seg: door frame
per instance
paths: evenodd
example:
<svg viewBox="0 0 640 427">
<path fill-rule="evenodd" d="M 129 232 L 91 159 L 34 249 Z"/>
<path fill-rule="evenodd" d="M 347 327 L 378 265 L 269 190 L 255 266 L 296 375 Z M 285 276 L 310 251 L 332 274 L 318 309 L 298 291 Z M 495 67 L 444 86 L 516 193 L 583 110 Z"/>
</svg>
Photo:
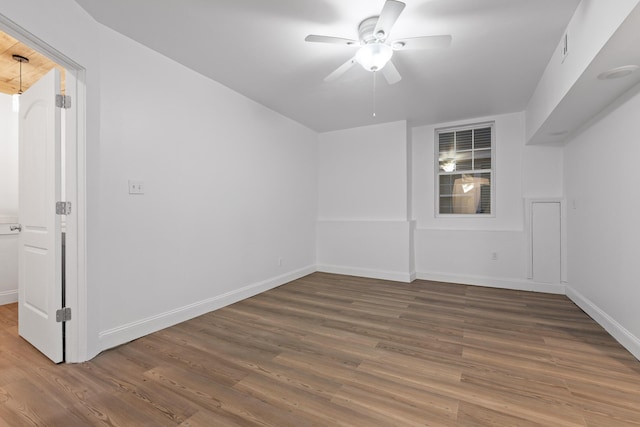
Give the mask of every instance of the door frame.
<svg viewBox="0 0 640 427">
<path fill-rule="evenodd" d="M 65 306 L 72 308 L 72 319 L 65 324 L 65 362 L 72 363 L 87 361 L 88 355 L 88 339 L 86 253 L 86 88 L 86 70 L 77 63 L 43 41 L 0 14 L 0 30 L 12 36 L 65 68 L 65 94 L 72 97 L 71 107 L 65 111 L 64 134 L 66 138 L 62 142 L 65 146 L 65 188 L 66 200 L 72 203 L 72 214 L 66 216 L 65 295 Z"/>
</svg>

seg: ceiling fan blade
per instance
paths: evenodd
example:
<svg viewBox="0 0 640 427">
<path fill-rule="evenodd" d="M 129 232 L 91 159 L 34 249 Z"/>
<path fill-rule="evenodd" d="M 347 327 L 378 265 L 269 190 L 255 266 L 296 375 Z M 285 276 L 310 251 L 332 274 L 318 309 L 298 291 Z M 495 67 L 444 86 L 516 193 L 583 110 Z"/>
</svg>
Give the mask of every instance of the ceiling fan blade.
<svg viewBox="0 0 640 427">
<path fill-rule="evenodd" d="M 315 35 L 308 35 L 305 39 L 305 41 L 310 42 L 325 43 L 336 44 L 349 45 L 349 46 L 358 44 L 358 41 L 350 39 L 329 36 Z"/>
<path fill-rule="evenodd" d="M 442 35 L 438 36 L 425 36 L 395 40 L 389 44 L 395 50 L 412 50 L 423 49 L 444 48 L 449 47 L 452 41 L 452 36 L 448 35 Z"/>
<path fill-rule="evenodd" d="M 393 85 L 401 80 L 401 76 L 397 69 L 390 60 L 382 69 L 381 71 L 388 83 L 388 84 Z"/>
<path fill-rule="evenodd" d="M 324 81 L 329 83 L 334 81 L 338 79 L 340 77 L 353 66 L 356 62 L 356 61 L 355 57 L 353 57 L 339 67 L 330 74 L 324 79 Z"/>
<path fill-rule="evenodd" d="M 386 0 L 379 17 L 373 35 L 379 40 L 383 41 L 387 39 L 393 26 L 405 7 L 405 3 L 395 0 Z"/>
</svg>

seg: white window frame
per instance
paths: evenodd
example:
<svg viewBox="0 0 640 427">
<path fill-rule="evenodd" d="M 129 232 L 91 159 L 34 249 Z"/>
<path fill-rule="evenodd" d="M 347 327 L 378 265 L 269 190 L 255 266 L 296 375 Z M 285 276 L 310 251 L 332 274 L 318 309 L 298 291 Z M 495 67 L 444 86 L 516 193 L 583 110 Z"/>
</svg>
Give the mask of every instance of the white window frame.
<svg viewBox="0 0 640 427">
<path fill-rule="evenodd" d="M 434 134 L 434 178 L 435 214 L 435 218 L 494 218 L 496 215 L 496 132 L 495 122 L 491 121 L 440 128 L 435 129 Z M 448 173 L 440 171 L 440 151 L 439 136 L 441 133 L 454 132 L 477 129 L 491 127 L 491 169 L 478 169 L 467 171 L 455 171 Z M 440 175 L 457 174 L 464 172 L 475 173 L 490 173 L 490 189 L 491 213 L 487 214 L 483 213 L 467 214 L 445 213 L 440 213 Z"/>
</svg>

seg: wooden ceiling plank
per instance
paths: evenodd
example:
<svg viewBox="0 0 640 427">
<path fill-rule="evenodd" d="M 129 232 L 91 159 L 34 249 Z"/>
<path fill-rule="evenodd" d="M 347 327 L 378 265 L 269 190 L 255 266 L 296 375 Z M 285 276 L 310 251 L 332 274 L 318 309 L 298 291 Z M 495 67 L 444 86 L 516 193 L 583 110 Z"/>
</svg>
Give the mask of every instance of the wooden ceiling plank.
<svg viewBox="0 0 640 427">
<path fill-rule="evenodd" d="M 20 64 L 13 57 L 15 54 L 23 56 L 29 59 L 29 63 L 22 63 L 22 90 L 24 91 L 55 67 L 61 71 L 61 85 L 64 93 L 64 68 L 52 61 L 50 59 L 18 41 L 9 35 L 0 31 L 0 93 L 12 94 L 17 93 L 20 87 Z"/>
</svg>

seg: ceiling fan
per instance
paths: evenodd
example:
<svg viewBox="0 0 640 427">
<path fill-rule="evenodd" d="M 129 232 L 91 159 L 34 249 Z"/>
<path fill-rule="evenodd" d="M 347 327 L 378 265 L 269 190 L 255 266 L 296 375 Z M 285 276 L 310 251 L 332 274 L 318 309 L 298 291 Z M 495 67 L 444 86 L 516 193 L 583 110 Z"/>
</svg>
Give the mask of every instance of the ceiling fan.
<svg viewBox="0 0 640 427">
<path fill-rule="evenodd" d="M 440 48 L 448 47 L 451 43 L 452 37 L 448 35 L 426 36 L 392 40 L 388 38 L 395 23 L 406 5 L 402 1 L 392 0 L 386 0 L 382 10 L 379 16 L 374 16 L 364 19 L 358 26 L 359 40 L 348 39 L 339 37 L 316 35 L 308 35 L 304 41 L 311 42 L 338 44 L 360 47 L 354 56 L 335 70 L 324 79 L 325 82 L 331 82 L 336 80 L 352 67 L 356 62 L 360 64 L 367 70 L 373 72 L 381 71 L 389 84 L 394 84 L 400 81 L 401 77 L 397 69 L 390 60 L 395 51 Z"/>
</svg>

